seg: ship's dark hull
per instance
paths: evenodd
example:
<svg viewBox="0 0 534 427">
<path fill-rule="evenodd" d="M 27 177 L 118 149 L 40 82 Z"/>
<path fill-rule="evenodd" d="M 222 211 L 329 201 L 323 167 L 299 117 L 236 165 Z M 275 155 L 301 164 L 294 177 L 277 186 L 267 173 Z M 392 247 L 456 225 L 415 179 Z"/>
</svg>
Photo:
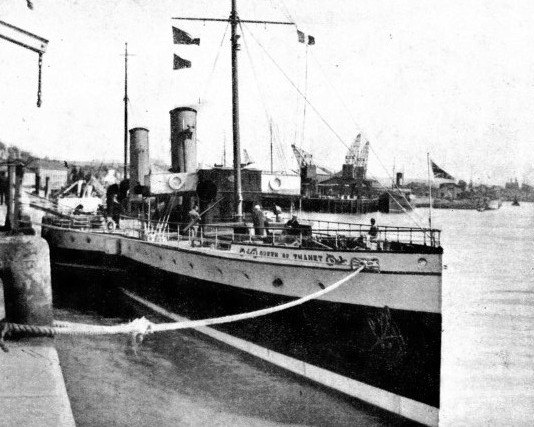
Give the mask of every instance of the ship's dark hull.
<svg viewBox="0 0 534 427">
<path fill-rule="evenodd" d="M 420 312 L 318 301 L 311 301 L 300 306 L 264 317 L 217 326 L 219 330 L 310 364 L 389 392 L 435 407 L 439 407 L 441 331 L 441 314 Z M 91 272 L 103 278 L 110 275 L 114 277 L 109 284 L 126 287 L 154 303 L 180 315 L 193 319 L 207 318 L 256 310 L 285 302 L 289 299 L 278 295 L 226 286 L 181 275 L 167 272 L 114 255 L 55 248 L 51 252 L 52 260 L 56 262 L 55 277 L 66 283 L 65 274 L 81 274 L 73 266 L 77 264 L 102 267 Z M 106 273 L 106 266 L 114 268 L 114 272 Z M 87 277 L 88 270 L 84 269 L 83 274 Z"/>
</svg>

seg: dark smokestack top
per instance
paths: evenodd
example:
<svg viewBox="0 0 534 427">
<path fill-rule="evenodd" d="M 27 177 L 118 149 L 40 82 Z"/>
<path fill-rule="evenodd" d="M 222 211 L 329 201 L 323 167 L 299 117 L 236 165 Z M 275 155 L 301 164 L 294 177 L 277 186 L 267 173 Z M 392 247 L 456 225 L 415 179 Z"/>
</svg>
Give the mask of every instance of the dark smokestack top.
<svg viewBox="0 0 534 427">
<path fill-rule="evenodd" d="M 143 130 L 147 132 L 149 132 L 149 129 L 142 127 L 135 127 L 137 128 L 133 128 L 128 131 L 131 133 L 132 133 L 136 131 Z"/>
<path fill-rule="evenodd" d="M 176 113 L 174 112 L 189 111 L 196 113 L 198 111 L 190 107 L 178 107 L 168 112 L 171 114 Z"/>
</svg>

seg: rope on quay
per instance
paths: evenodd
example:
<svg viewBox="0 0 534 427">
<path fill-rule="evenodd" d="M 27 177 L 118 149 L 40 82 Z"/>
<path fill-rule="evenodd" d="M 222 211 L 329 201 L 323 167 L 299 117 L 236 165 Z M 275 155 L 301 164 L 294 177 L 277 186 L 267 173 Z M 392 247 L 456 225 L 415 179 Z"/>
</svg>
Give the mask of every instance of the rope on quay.
<svg viewBox="0 0 534 427">
<path fill-rule="evenodd" d="M 30 336 L 41 336 L 52 337 L 56 335 L 80 335 L 84 336 L 120 334 L 131 334 L 136 342 L 141 342 L 145 335 L 157 332 L 194 328 L 239 321 L 267 315 L 294 307 L 320 297 L 338 288 L 361 272 L 367 266 L 363 264 L 357 269 L 338 281 L 322 290 L 290 302 L 276 306 L 249 312 L 208 319 L 186 321 L 156 324 L 143 317 L 124 324 L 109 326 L 74 323 L 63 321 L 54 321 L 54 326 L 45 326 L 27 325 L 8 322 L 4 319 L 0 320 L 0 347 L 7 353 L 8 349 L 4 342 L 4 337 L 11 333 L 18 333 Z"/>
</svg>

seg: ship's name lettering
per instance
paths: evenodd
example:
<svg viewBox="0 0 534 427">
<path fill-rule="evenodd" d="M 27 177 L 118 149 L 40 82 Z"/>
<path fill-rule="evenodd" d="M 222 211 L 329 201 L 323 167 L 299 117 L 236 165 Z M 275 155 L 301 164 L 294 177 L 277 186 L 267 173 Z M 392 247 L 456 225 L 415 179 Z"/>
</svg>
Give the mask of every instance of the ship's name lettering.
<svg viewBox="0 0 534 427">
<path fill-rule="evenodd" d="M 285 257 L 283 253 L 281 254 L 276 251 L 266 251 L 260 250 L 259 252 L 257 248 L 248 249 L 242 248 L 241 247 L 240 252 L 241 254 L 245 254 L 249 255 L 265 257 L 273 257 L 277 258 L 281 256 Z"/>
<path fill-rule="evenodd" d="M 293 254 L 295 260 L 313 261 L 318 262 L 322 262 L 323 257 L 322 255 L 310 254 Z"/>
<path fill-rule="evenodd" d="M 323 262 L 325 256 L 314 254 L 293 254 L 285 252 L 273 251 L 258 250 L 257 248 L 245 249 L 247 248 L 240 248 L 240 254 L 245 254 L 255 256 L 277 258 L 290 259 L 292 254 L 294 260 L 308 261 L 319 262 Z"/>
<path fill-rule="evenodd" d="M 260 251 L 259 254 L 260 256 L 269 257 L 277 257 L 279 256 L 278 252 L 272 251 Z"/>
</svg>

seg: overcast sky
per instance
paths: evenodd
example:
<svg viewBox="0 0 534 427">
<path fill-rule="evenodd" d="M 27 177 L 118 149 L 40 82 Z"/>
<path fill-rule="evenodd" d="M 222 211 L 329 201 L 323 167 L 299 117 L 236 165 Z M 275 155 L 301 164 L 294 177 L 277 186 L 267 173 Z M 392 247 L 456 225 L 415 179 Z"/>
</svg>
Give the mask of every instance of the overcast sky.
<svg viewBox="0 0 534 427">
<path fill-rule="evenodd" d="M 360 131 L 371 141 L 370 175 L 383 177 L 395 167 L 414 179 L 426 177 L 426 153 L 457 179 L 502 183 L 513 177 L 534 183 L 534 30 L 534 2 L 485 0 L 430 2 L 423 0 L 340 0 L 333 2 L 313 0 L 237 0 L 241 19 L 294 20 L 300 30 L 315 37 L 315 46 L 298 44 L 295 26 L 244 25 L 240 58 L 242 144 L 262 168 L 269 168 L 270 120 L 274 128 L 275 168 L 297 167 L 289 146 L 294 143 L 313 153 L 317 163 L 340 170 L 347 148 Z M 27 9 L 25 0 L 0 0 L 0 19 L 51 40 L 44 58 L 43 106 L 36 109 L 37 55 L 0 39 L 0 142 L 15 144 L 38 155 L 70 160 L 122 160 L 123 138 L 124 42 L 129 42 L 129 71 L 130 127 L 143 126 L 150 129 L 151 157 L 169 161 L 169 109 L 183 105 L 198 107 L 199 161 L 208 165 L 221 161 L 225 139 L 231 163 L 231 135 L 228 31 L 225 23 L 196 23 L 170 20 L 177 16 L 227 18 L 231 0 L 162 1 L 136 0 L 34 0 L 34 11 Z M 172 24 L 201 39 L 200 46 L 172 45 Z M 173 52 L 192 62 L 191 69 L 172 71 Z M 292 84 L 307 94 L 310 104 L 305 112 Z"/>
</svg>

